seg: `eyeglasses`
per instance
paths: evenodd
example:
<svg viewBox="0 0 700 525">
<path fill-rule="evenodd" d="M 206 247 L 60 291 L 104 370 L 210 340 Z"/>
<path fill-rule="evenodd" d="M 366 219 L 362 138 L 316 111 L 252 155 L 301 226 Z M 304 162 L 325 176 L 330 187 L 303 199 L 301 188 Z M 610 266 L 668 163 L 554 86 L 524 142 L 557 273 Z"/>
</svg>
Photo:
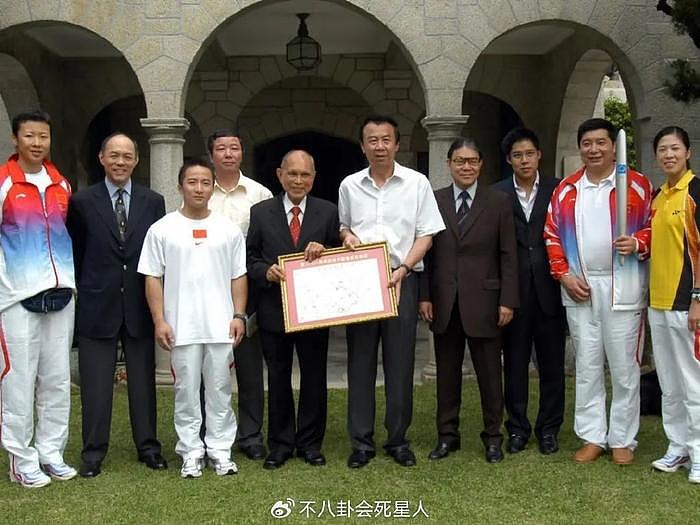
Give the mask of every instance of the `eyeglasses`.
<svg viewBox="0 0 700 525">
<path fill-rule="evenodd" d="M 521 152 L 517 152 L 511 153 L 511 159 L 519 161 L 526 159 L 530 160 L 536 157 L 537 153 L 537 151 L 533 150 L 527 150 L 529 151 Z"/>
<path fill-rule="evenodd" d="M 458 166 L 463 166 L 467 164 L 472 167 L 477 167 L 481 161 L 481 159 L 476 157 L 467 157 L 469 158 L 461 157 L 457 157 L 451 160 L 452 163 Z"/>
</svg>

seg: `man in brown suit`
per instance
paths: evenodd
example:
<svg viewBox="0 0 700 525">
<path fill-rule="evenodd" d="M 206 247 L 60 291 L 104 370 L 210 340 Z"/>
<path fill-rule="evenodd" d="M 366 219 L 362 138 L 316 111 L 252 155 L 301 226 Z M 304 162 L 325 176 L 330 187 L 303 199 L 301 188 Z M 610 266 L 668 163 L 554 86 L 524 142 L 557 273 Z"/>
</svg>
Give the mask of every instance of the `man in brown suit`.
<svg viewBox="0 0 700 525">
<path fill-rule="evenodd" d="M 500 330 L 509 323 L 518 304 L 517 256 L 512 207 L 507 195 L 477 183 L 483 161 L 477 145 L 469 139 L 459 139 L 452 144 L 448 152 L 448 166 L 455 183 L 434 193 L 447 229 L 434 236 L 432 247 L 426 258 L 426 267 L 421 280 L 419 311 L 421 318 L 431 323 L 434 338 L 437 370 L 437 412 L 438 444 L 428 457 L 433 460 L 441 459 L 460 447 L 459 418 L 465 338 L 468 343 L 480 391 L 484 428 L 481 434 L 487 461 L 493 463 L 503 460 L 501 429 L 503 406 Z"/>
</svg>

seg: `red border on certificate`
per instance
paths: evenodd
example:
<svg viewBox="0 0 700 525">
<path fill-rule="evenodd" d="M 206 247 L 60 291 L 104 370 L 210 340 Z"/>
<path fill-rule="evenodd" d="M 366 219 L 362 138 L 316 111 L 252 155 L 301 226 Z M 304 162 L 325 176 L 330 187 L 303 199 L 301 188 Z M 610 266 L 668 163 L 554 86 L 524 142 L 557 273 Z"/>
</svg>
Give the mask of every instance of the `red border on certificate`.
<svg viewBox="0 0 700 525">
<path fill-rule="evenodd" d="M 285 273 L 285 279 L 281 284 L 285 331 L 291 332 L 354 323 L 398 316 L 395 291 L 388 286 L 391 273 L 386 243 L 360 245 L 354 250 L 339 248 L 324 251 L 321 257 L 311 263 L 304 261 L 304 253 L 279 256 L 279 264 Z"/>
</svg>

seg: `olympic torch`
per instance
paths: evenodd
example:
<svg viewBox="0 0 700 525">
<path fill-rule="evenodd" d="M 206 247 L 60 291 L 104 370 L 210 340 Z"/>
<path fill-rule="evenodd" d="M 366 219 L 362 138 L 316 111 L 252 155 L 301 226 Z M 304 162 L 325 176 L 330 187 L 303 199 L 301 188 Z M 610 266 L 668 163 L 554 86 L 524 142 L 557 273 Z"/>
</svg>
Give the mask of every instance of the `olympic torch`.
<svg viewBox="0 0 700 525">
<path fill-rule="evenodd" d="M 627 148 L 626 133 L 624 129 L 620 129 L 616 139 L 616 168 L 615 189 L 616 187 L 617 237 L 627 234 L 627 177 L 628 173 L 627 158 Z M 624 256 L 619 254 L 620 260 L 620 265 L 624 264 Z"/>
</svg>

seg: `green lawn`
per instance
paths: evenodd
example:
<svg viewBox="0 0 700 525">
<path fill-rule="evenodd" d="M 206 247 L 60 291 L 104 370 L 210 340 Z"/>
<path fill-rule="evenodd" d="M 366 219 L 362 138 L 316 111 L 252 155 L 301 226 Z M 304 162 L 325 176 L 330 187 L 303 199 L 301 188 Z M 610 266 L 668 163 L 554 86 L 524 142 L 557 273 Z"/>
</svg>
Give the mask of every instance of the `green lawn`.
<svg viewBox="0 0 700 525">
<path fill-rule="evenodd" d="M 635 524 L 700 523 L 700 487 L 687 483 L 687 470 L 672 475 L 653 472 L 648 463 L 664 452 L 666 444 L 659 417 L 646 417 L 642 420 L 636 464 L 628 467 L 616 467 L 606 458 L 588 466 L 574 466 L 569 457 L 578 444 L 572 430 L 572 383 L 569 379 L 567 415 L 561 437 L 562 451 L 552 457 L 542 457 L 532 441 L 527 450 L 496 465 L 486 465 L 478 435 L 481 419 L 475 382 L 468 381 L 464 390 L 462 450 L 439 462 L 429 462 L 426 458 L 435 441 L 434 422 L 435 401 L 434 385 L 416 386 L 414 420 L 409 434 L 419 461 L 415 468 L 401 468 L 382 453 L 365 468 L 352 471 L 344 465 L 349 451 L 345 421 L 345 390 L 330 391 L 329 420 L 324 449 L 329 465 L 317 469 L 295 458 L 277 472 L 264 471 L 259 463 L 236 456 L 240 474 L 220 479 L 209 470 L 198 480 L 179 479 L 179 460 L 173 453 L 175 438 L 172 423 L 172 394 L 167 388 L 159 391 L 160 436 L 171 468 L 164 473 L 153 472 L 137 462 L 127 421 L 125 389 L 117 389 L 111 447 L 101 475 L 95 479 L 53 483 L 48 487 L 31 491 L 2 480 L 0 523 L 79 523 L 92 524 L 125 523 L 319 523 L 356 522 L 515 523 L 624 523 Z M 65 459 L 78 466 L 80 446 L 79 396 L 74 391 L 70 441 Z M 305 500 L 318 515 L 328 501 L 335 514 L 344 501 L 354 508 L 350 518 L 329 515 L 326 505 L 323 516 L 302 514 Z M 376 509 L 383 500 L 391 517 L 362 518 L 357 515 L 363 500 Z M 295 504 L 287 519 L 273 519 L 269 513 L 274 502 L 291 498 Z M 416 512 L 420 501 L 427 515 L 402 520 L 394 515 L 398 506 L 407 505 L 410 515 Z M 384 436 L 381 409 L 377 421 L 377 437 L 380 444 Z M 7 471 L 7 458 L 2 455 L 0 470 Z"/>
</svg>

